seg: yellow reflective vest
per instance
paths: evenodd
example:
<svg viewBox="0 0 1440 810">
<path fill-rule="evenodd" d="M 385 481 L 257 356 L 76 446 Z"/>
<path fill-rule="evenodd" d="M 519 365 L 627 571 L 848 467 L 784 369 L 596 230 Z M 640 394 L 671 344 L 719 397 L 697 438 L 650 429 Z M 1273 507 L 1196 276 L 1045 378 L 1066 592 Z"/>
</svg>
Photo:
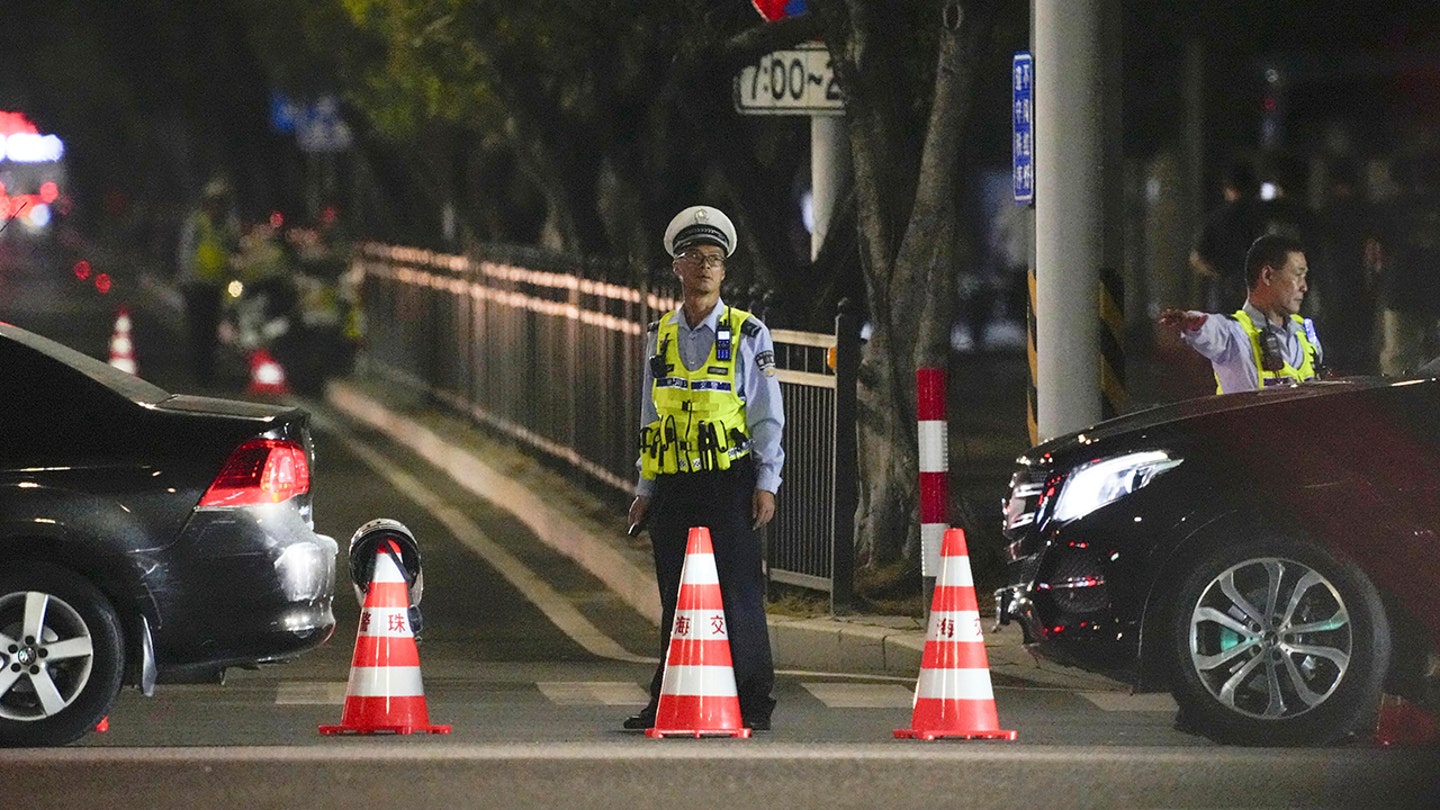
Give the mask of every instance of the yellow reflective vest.
<svg viewBox="0 0 1440 810">
<path fill-rule="evenodd" d="M 679 331 L 676 312 L 667 313 L 656 325 L 656 354 L 651 358 L 653 382 L 650 390 L 659 418 L 642 429 L 640 438 L 641 476 L 653 479 L 655 475 L 729 469 L 733 461 L 749 454 L 745 404 L 737 394 L 736 364 L 740 335 L 759 331 L 749 312 L 727 306 L 718 321 L 717 333 L 706 361 L 694 371 L 686 369 L 679 354 Z"/>
<path fill-rule="evenodd" d="M 1285 382 L 1297 383 L 1315 377 L 1318 357 L 1318 347 L 1311 337 L 1310 326 L 1305 319 L 1298 315 L 1291 315 L 1292 320 L 1299 326 L 1298 336 L 1303 352 L 1303 360 L 1298 369 L 1282 358 L 1284 365 L 1277 371 L 1268 371 L 1264 369 L 1261 339 L 1261 329 L 1255 325 L 1248 313 L 1242 309 L 1236 311 L 1231 317 L 1240 325 L 1249 339 L 1258 376 L 1258 383 L 1260 388 Z M 1217 393 L 1225 393 L 1221 387 L 1217 377 Z"/>
<path fill-rule="evenodd" d="M 193 216 L 193 226 L 196 231 L 196 236 L 193 260 L 195 277 L 203 281 L 214 282 L 222 281 L 227 265 L 227 250 L 221 232 L 208 215 L 202 212 L 196 212 Z"/>
</svg>

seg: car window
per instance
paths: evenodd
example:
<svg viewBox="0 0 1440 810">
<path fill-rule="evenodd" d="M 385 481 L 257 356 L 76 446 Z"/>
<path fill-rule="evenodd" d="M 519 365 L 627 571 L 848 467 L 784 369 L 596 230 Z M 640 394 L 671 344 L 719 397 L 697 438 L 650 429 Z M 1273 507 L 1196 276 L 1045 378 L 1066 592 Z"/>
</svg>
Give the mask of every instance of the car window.
<svg viewBox="0 0 1440 810">
<path fill-rule="evenodd" d="M 9 339 L 64 364 L 118 394 L 136 403 L 154 405 L 169 397 L 169 392 L 136 376 L 42 336 L 8 324 L 0 323 L 0 340 Z"/>
</svg>

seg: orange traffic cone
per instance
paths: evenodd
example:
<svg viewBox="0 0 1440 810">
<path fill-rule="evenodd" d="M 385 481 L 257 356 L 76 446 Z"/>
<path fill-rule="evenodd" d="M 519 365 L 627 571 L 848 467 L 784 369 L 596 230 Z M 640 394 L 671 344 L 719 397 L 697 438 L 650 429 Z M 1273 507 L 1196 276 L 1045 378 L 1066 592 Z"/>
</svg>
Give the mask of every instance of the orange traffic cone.
<svg viewBox="0 0 1440 810">
<path fill-rule="evenodd" d="M 1381 747 L 1428 747 L 1440 743 L 1440 732 L 1435 715 L 1399 696 L 1383 695 L 1373 738 L 1374 744 Z"/>
<path fill-rule="evenodd" d="M 127 307 L 122 306 L 117 310 L 115 323 L 109 345 L 109 365 L 133 375 L 138 373 L 138 367 L 136 362 L 131 334 L 132 324 L 130 315 Z"/>
<path fill-rule="evenodd" d="M 894 730 L 894 737 L 932 740 L 941 737 L 1016 740 L 1017 731 L 999 729 L 987 658 L 963 530 L 951 528 L 944 532 L 939 570 L 933 595 L 930 621 L 915 696 L 911 728 Z"/>
<path fill-rule="evenodd" d="M 695 527 L 690 530 L 654 727 L 646 731 L 647 737 L 660 738 L 669 735 L 750 737 L 751 730 L 743 726 L 726 625 L 726 619 L 709 530 L 705 527 Z"/>
<path fill-rule="evenodd" d="M 450 733 L 451 725 L 430 725 L 420 670 L 418 651 L 409 622 L 409 594 L 405 579 L 395 560 L 399 559 L 400 549 L 391 541 L 386 541 L 377 550 L 376 564 L 360 617 L 357 639 L 341 722 L 337 725 L 321 725 L 318 730 L 323 734 L 392 732 L 400 735 L 419 731 L 435 734 Z"/>
<path fill-rule="evenodd" d="M 251 395 L 272 396 L 281 396 L 288 395 L 290 391 L 283 366 L 263 347 L 253 351 L 250 357 L 251 373 L 247 393 Z"/>
</svg>

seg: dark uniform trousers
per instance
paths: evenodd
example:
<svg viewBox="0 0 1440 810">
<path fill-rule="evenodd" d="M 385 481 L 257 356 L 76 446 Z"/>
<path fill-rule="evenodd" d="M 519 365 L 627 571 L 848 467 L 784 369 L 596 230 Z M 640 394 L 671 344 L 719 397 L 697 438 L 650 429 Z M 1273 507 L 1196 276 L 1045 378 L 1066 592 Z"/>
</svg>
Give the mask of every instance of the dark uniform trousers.
<svg viewBox="0 0 1440 810">
<path fill-rule="evenodd" d="M 660 661 L 651 683 L 651 712 L 658 704 L 690 528 L 701 526 L 709 527 L 725 612 L 730 646 L 742 716 L 748 721 L 769 719 L 775 703 L 771 694 L 774 684 L 774 670 L 764 606 L 765 588 L 760 538 L 752 528 L 752 500 L 757 475 L 751 457 L 739 459 L 727 470 L 658 475 L 651 507 L 650 533 L 662 607 Z"/>
</svg>

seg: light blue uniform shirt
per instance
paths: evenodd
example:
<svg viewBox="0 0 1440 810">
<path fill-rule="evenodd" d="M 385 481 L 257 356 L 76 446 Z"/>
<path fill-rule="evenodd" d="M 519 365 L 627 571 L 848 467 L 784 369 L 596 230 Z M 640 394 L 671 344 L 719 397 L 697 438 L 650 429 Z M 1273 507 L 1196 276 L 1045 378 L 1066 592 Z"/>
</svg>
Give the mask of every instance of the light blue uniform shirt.
<svg viewBox="0 0 1440 810">
<path fill-rule="evenodd" d="M 769 329 L 756 319 L 751 319 L 761 327 L 753 338 L 739 331 L 732 337 L 735 347 L 735 375 L 738 396 L 746 406 L 747 432 L 750 438 L 750 453 L 758 470 L 756 488 L 776 493 L 780 485 L 784 454 L 781 443 L 784 420 L 781 387 L 772 362 L 763 370 L 756 357 L 768 351 L 773 358 L 773 342 Z M 683 364 L 690 372 L 699 369 L 709 357 L 715 340 L 719 320 L 726 307 L 723 301 L 717 301 L 716 305 L 700 324 L 691 329 L 680 307 L 672 315 L 678 326 L 678 353 Z M 659 419 L 652 394 L 653 377 L 648 360 L 657 352 L 657 332 L 648 332 L 647 337 L 642 388 L 641 428 Z M 653 496 L 655 482 L 642 477 L 638 481 L 635 494 L 646 497 Z"/>
<path fill-rule="evenodd" d="M 1259 389 L 1259 371 L 1254 358 L 1253 346 L 1243 327 L 1236 321 L 1223 315 L 1207 313 L 1207 320 L 1195 332 L 1182 330 L 1181 336 L 1185 343 L 1210 360 L 1221 390 L 1226 393 Z M 1302 327 L 1287 316 L 1283 327 L 1268 326 L 1282 332 L 1283 357 L 1290 366 L 1298 369 L 1304 362 L 1304 348 L 1298 339 Z M 1255 325 L 1263 327 L 1268 324 L 1266 317 L 1247 300 L 1243 308 Z M 1317 349 L 1316 366 L 1323 358 L 1323 350 L 1317 337 L 1310 336 Z"/>
</svg>

